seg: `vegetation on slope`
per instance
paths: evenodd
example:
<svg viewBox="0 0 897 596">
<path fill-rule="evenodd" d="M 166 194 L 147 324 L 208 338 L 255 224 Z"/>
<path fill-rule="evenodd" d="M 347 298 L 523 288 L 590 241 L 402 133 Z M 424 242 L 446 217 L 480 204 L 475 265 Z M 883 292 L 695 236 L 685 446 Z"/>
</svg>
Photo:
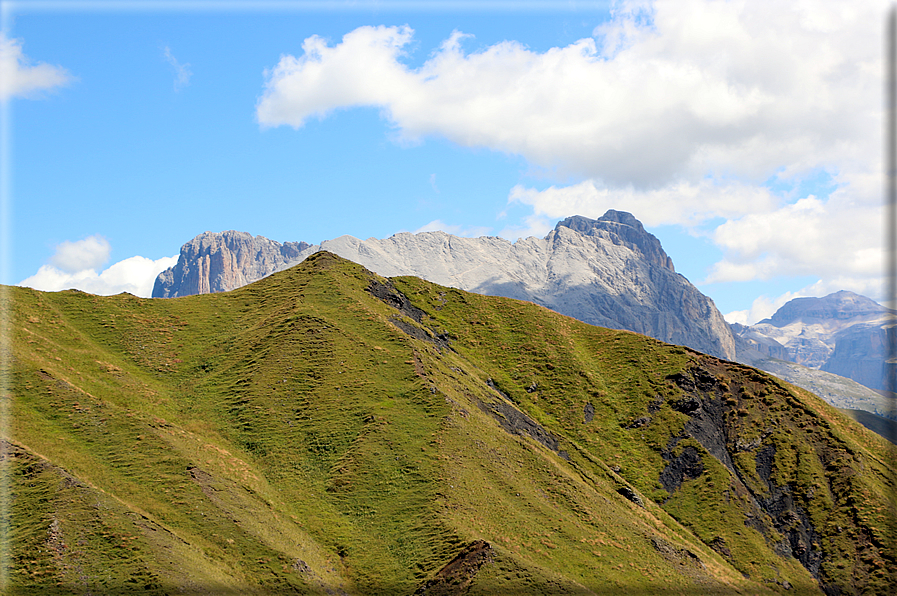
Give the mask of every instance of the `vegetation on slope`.
<svg viewBox="0 0 897 596">
<path fill-rule="evenodd" d="M 385 279 L 325 252 L 295 267 L 233 292 L 162 300 L 10 288 L 13 416 L 4 459 L 10 473 L 9 593 L 400 594 L 821 593 L 885 593 L 893 579 L 894 472 L 887 443 L 812 396 L 757 371 L 634 334 L 591 327 L 528 303 L 469 294 L 412 278 Z"/>
</svg>

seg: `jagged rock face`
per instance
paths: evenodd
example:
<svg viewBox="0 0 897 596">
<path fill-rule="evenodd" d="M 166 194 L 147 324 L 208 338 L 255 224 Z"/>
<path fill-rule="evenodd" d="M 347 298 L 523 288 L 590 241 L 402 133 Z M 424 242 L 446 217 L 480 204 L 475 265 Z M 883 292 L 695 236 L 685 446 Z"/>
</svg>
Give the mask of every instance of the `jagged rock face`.
<svg viewBox="0 0 897 596">
<path fill-rule="evenodd" d="M 363 241 L 347 235 L 305 248 L 292 260 L 270 268 L 269 263 L 252 271 L 258 276 L 252 280 L 247 265 L 223 267 L 222 272 L 239 270 L 244 277 L 233 275 L 219 281 L 205 264 L 188 265 L 189 253 L 206 259 L 205 253 L 189 247 L 205 243 L 220 246 L 208 232 L 185 246 L 175 270 L 192 267 L 209 278 L 203 285 L 190 284 L 171 296 L 231 289 L 243 278 L 244 284 L 297 263 L 317 251 L 326 250 L 360 264 L 384 276 L 413 275 L 436 283 L 479 293 L 532 301 L 585 322 L 606 327 L 629 330 L 731 360 L 735 358 L 735 345 L 731 331 L 712 301 L 674 270 L 672 261 L 665 253 L 656 237 L 645 231 L 641 223 L 630 214 L 612 210 L 596 220 L 575 215 L 562 221 L 544 238 L 529 237 L 513 243 L 498 237 L 463 238 L 440 232 L 400 233 L 383 240 L 373 238 Z M 156 282 L 164 286 L 166 271 Z M 249 256 L 249 249 L 239 254 Z M 167 295 L 154 292 L 154 297 Z"/>
<path fill-rule="evenodd" d="M 887 346 L 886 327 L 893 324 L 894 312 L 863 296 L 847 291 L 840 291 L 821 298 L 797 298 L 785 304 L 771 317 L 751 326 L 733 326 L 740 361 L 756 365 L 755 358 L 748 357 L 747 352 L 752 349 L 770 357 L 797 363 L 809 368 L 829 372 L 850 378 L 872 389 L 884 389 L 883 364 L 886 360 Z"/>
<path fill-rule="evenodd" d="M 786 348 L 774 339 L 767 336 L 756 331 L 749 326 L 735 323 L 730 325 L 735 337 L 736 347 L 737 354 L 751 350 L 754 350 L 763 355 L 773 358 L 784 360 L 789 360 L 788 352 Z"/>
<path fill-rule="evenodd" d="M 824 501 L 822 485 L 809 491 L 796 491 L 793 482 L 782 482 L 780 474 L 787 466 L 784 458 L 775 456 L 780 445 L 773 438 L 777 431 L 773 410 L 767 410 L 757 417 L 756 434 L 745 435 L 737 418 L 748 415 L 747 410 L 733 408 L 774 393 L 778 384 L 770 383 L 761 389 L 752 384 L 764 378 L 747 369 L 724 380 L 719 363 L 706 359 L 702 364 L 667 378 L 684 392 L 669 406 L 689 417 L 681 433 L 671 437 L 661 456 L 669 463 L 660 475 L 659 482 L 672 496 L 683 482 L 700 477 L 704 472 L 711 456 L 731 473 L 731 490 L 741 499 L 745 513 L 744 526 L 762 534 L 775 553 L 784 558 L 794 558 L 817 580 L 823 593 L 829 595 L 843 594 L 823 565 L 826 554 L 822 545 L 824 529 L 809 507 Z M 806 410 L 791 413 L 798 420 L 798 429 L 819 424 L 819 419 L 801 419 Z M 836 469 L 842 463 L 820 449 L 820 460 L 829 469 Z M 676 449 L 678 443 L 687 438 L 699 443 L 708 453 L 703 457 L 693 445 Z M 841 473 L 856 474 L 857 460 L 853 460 Z M 749 462 L 753 473 L 745 474 L 744 462 Z M 815 452 L 813 445 L 798 457 Z"/>
<path fill-rule="evenodd" d="M 851 378 L 864 385 L 879 389 L 885 389 L 883 378 L 885 362 L 887 358 L 887 336 L 884 326 L 872 324 L 868 325 L 859 324 L 843 330 L 834 336 L 835 346 L 829 358 L 820 368 L 825 371 Z"/>
<path fill-rule="evenodd" d="M 157 276 L 152 297 L 173 297 L 232 290 L 257 280 L 283 268 L 285 264 L 297 258 L 309 245 L 304 242 L 289 242 L 281 244 L 261 236 L 254 237 L 247 232 L 228 231 L 220 233 L 206 232 L 196 237 L 181 248 L 178 263 Z"/>
<path fill-rule="evenodd" d="M 664 252 L 658 239 L 646 231 L 640 222 L 630 213 L 612 210 L 608 210 L 599 220 L 594 220 L 581 216 L 571 216 L 558 223 L 556 227 L 565 227 L 587 236 L 600 235 L 612 242 L 619 240 L 631 247 L 637 248 L 643 257 L 651 264 L 674 272 L 673 260 Z"/>
</svg>

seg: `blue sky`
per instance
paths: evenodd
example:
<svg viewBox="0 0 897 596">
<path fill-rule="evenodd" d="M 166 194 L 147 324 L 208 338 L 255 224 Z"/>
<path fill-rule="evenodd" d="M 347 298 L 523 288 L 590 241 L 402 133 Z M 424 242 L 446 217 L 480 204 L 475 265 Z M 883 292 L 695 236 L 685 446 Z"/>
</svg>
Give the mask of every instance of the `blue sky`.
<svg viewBox="0 0 897 596">
<path fill-rule="evenodd" d="M 472 3 L 290 2 L 265 4 L 200 2 L 3 2 L 2 86 L 6 135 L 6 264 L 2 281 L 49 289 L 76 287 L 98 293 L 145 292 L 156 272 L 170 263 L 182 244 L 203 231 L 239 230 L 281 241 L 317 242 L 345 234 L 383 238 L 400 231 L 439 229 L 463 235 L 542 236 L 560 219 L 576 213 L 597 218 L 608 208 L 630 211 L 658 236 L 679 270 L 736 320 L 754 322 L 791 297 L 850 289 L 881 300 L 881 32 L 886 3 L 819 2 L 810 9 L 773 4 L 685 0 L 680 2 L 554 3 L 497 2 L 475 10 Z"/>
</svg>

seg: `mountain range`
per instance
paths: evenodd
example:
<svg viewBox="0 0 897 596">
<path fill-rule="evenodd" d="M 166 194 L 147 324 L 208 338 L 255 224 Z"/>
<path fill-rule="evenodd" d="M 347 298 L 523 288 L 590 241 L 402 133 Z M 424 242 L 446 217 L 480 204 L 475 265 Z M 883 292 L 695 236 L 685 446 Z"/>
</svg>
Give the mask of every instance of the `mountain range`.
<svg viewBox="0 0 897 596">
<path fill-rule="evenodd" d="M 525 238 L 513 243 L 497 237 L 464 238 L 440 232 L 400 233 L 386 239 L 341 237 L 314 245 L 292 242 L 282 243 L 237 231 L 201 234 L 182 247 L 177 264 L 157 277 L 153 297 L 172 297 L 231 290 L 296 264 L 318 251 L 328 250 L 385 276 L 410 275 L 473 292 L 527 300 L 594 325 L 638 332 L 666 342 L 683 345 L 720 358 L 750 364 L 817 393 L 835 406 L 893 417 L 892 402 L 873 390 L 881 388 L 882 342 L 887 311 L 867 298 L 844 292 L 823 300 L 828 309 L 810 308 L 811 298 L 788 302 L 771 320 L 748 328 L 736 324 L 730 328 L 714 304 L 675 269 L 659 241 L 630 213 L 612 210 L 596 220 L 574 215 L 559 222 L 545 238 Z M 827 351 L 826 362 L 817 366 L 815 359 L 805 358 L 807 347 L 792 350 L 778 342 L 786 333 L 804 345 L 813 342 Z M 819 321 L 830 315 L 834 318 L 823 326 Z"/>
<path fill-rule="evenodd" d="M 848 291 L 840 291 L 821 298 L 807 297 L 795 298 L 784 305 L 771 317 L 749 327 L 739 326 L 733 328 L 737 336 L 762 353 L 774 358 L 791 361 L 807 367 L 851 378 L 868 387 L 881 390 L 886 390 L 884 364 L 887 359 L 887 330 L 894 327 L 895 311 L 880 305 L 870 299 Z"/>
<path fill-rule="evenodd" d="M 332 252 L 386 276 L 413 275 L 441 284 L 481 294 L 502 296 L 530 301 L 594 325 L 635 331 L 668 342 L 689 346 L 705 353 L 734 360 L 735 342 L 725 320 L 710 300 L 674 270 L 673 264 L 657 240 L 631 214 L 612 210 L 597 220 L 574 216 L 561 221 L 544 239 L 526 238 L 513 243 L 498 237 L 463 238 L 441 232 L 401 233 L 383 240 L 372 238 L 363 241 L 347 235 L 293 252 L 295 244 L 282 245 L 265 238 L 237 232 L 204 233 L 182 247 L 177 265 L 159 275 L 153 290 L 153 297 L 172 297 L 233 289 L 275 271 L 285 269 L 322 250 Z"/>
<path fill-rule="evenodd" d="M 0 492 L 5 512 L 6 594 L 571 594 L 888 594 L 894 585 L 897 556 L 892 543 L 897 511 L 890 497 L 897 480 L 890 444 L 811 394 L 755 369 L 634 333 L 589 325 L 528 302 L 471 293 L 408 276 L 386 278 L 326 251 L 236 290 L 162 300 L 7 288 L 3 331 L 13 352 L 9 364 L 11 418 L 2 438 L 10 488 Z"/>
</svg>

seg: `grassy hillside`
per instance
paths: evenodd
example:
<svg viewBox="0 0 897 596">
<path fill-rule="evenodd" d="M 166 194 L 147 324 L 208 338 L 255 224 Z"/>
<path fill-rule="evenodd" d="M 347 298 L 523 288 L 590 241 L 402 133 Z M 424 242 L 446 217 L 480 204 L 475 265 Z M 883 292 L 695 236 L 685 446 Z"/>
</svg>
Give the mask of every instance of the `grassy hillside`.
<svg viewBox="0 0 897 596">
<path fill-rule="evenodd" d="M 630 333 L 591 327 L 528 303 L 469 294 L 412 278 L 385 279 L 328 253 L 318 253 L 296 267 L 232 292 L 163 300 L 9 288 L 12 413 L 3 461 L 10 475 L 5 552 L 9 553 L 8 594 L 754 594 L 887 593 L 894 579 L 894 504 L 888 500 L 897 479 L 887 443 L 813 396 L 752 369 Z"/>
</svg>

